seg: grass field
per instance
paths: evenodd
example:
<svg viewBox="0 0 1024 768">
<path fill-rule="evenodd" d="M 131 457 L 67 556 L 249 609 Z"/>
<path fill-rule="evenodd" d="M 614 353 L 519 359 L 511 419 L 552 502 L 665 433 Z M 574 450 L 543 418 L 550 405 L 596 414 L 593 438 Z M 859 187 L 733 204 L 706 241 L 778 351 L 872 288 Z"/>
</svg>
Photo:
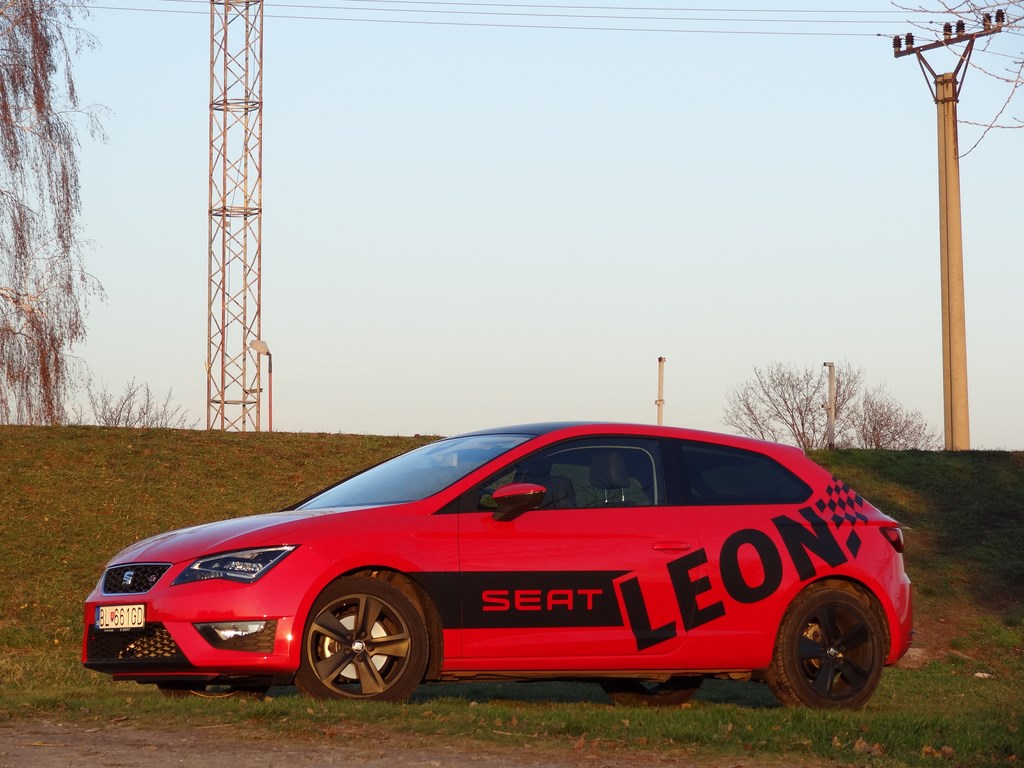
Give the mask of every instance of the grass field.
<svg viewBox="0 0 1024 768">
<path fill-rule="evenodd" d="M 368 738 L 379 728 L 521 748 L 539 744 L 558 749 L 676 753 L 698 760 L 778 759 L 883 766 L 1015 766 L 1024 756 L 1024 454 L 1004 452 L 947 453 L 851 451 L 818 454 L 813 457 L 907 527 L 906 565 L 915 585 L 917 635 L 912 663 L 888 670 L 868 707 L 853 713 L 779 708 L 763 685 L 711 681 L 685 709 L 611 708 L 596 686 L 557 684 L 423 685 L 408 704 L 399 706 L 310 701 L 283 687 L 262 703 L 243 699 L 164 699 L 156 690 L 85 671 L 80 664 L 81 604 L 112 555 L 133 540 L 176 527 L 281 508 L 352 472 L 424 442 L 428 438 L 276 433 L 240 434 L 199 431 L 0 427 L 0 718 L 46 717 L 90 721 L 125 721 L 156 727 L 180 725 L 197 716 L 266 738 Z"/>
</svg>

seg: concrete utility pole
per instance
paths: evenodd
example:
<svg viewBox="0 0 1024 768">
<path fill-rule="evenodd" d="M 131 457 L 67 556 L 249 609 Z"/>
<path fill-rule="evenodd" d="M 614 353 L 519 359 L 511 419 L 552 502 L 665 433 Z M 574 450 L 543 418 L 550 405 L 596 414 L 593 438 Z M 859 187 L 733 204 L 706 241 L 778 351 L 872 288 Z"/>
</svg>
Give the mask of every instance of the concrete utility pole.
<svg viewBox="0 0 1024 768">
<path fill-rule="evenodd" d="M 658 357 L 658 398 L 655 402 L 657 409 L 657 425 L 663 425 L 663 407 L 665 402 L 663 397 L 664 389 L 664 366 L 666 361 L 666 357 Z"/>
<path fill-rule="evenodd" d="M 937 107 L 940 254 L 945 446 L 947 450 L 968 450 L 970 446 L 961 214 L 958 139 L 957 104 L 964 79 L 957 79 L 971 57 L 976 39 L 1001 31 L 1005 18 L 1004 11 L 998 10 L 993 24 L 991 14 L 983 15 L 983 31 L 967 34 L 962 20 L 953 25 L 946 22 L 943 31 L 943 40 L 917 46 L 912 34 L 893 38 L 894 57 L 915 55 L 925 76 Z M 949 47 L 959 43 L 967 43 L 953 72 L 938 75 L 922 55 L 925 51 Z"/>
<path fill-rule="evenodd" d="M 822 366 L 828 368 L 828 399 L 824 407 L 827 413 L 826 438 L 826 446 L 830 451 L 835 449 L 836 394 L 836 381 L 835 366 L 834 362 L 824 362 Z"/>
</svg>

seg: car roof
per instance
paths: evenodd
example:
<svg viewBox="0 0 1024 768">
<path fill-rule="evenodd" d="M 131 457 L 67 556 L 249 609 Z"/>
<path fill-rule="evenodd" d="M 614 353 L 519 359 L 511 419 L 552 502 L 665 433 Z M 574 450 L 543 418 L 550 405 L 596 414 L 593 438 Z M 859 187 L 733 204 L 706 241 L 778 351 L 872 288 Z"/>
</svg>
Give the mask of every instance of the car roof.
<svg viewBox="0 0 1024 768">
<path fill-rule="evenodd" d="M 508 426 L 483 429 L 459 434 L 458 436 L 469 436 L 495 434 L 524 434 L 534 436 L 538 436 L 563 429 L 575 427 L 605 425 L 605 422 L 587 421 L 564 421 L 560 422 L 541 422 Z M 606 426 L 615 426 L 610 423 Z"/>
<path fill-rule="evenodd" d="M 803 455 L 805 452 L 800 447 L 750 437 L 681 427 L 621 422 L 587 421 L 561 421 L 559 422 L 541 422 L 491 428 L 463 433 L 457 436 L 471 436 L 495 434 L 520 434 L 535 437 L 558 431 L 579 429 L 580 436 L 594 434 L 619 432 L 627 434 L 671 437 L 701 441 L 708 441 L 756 450 L 789 452 Z"/>
</svg>

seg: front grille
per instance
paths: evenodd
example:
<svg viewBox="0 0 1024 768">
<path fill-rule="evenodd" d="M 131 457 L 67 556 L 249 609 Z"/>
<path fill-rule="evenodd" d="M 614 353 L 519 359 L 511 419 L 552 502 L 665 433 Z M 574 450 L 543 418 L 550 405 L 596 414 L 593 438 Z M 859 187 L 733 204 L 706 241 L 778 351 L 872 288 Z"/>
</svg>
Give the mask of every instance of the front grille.
<svg viewBox="0 0 1024 768">
<path fill-rule="evenodd" d="M 161 623 L 153 622 L 140 629 L 113 631 L 104 631 L 90 625 L 87 642 L 87 658 L 89 663 L 104 662 L 162 661 L 185 661 L 186 657 Z"/>
<path fill-rule="evenodd" d="M 102 589 L 103 594 L 141 594 L 149 591 L 169 568 L 170 564 L 159 563 L 161 564 L 133 564 L 117 566 L 108 569 L 104 575 Z"/>
</svg>

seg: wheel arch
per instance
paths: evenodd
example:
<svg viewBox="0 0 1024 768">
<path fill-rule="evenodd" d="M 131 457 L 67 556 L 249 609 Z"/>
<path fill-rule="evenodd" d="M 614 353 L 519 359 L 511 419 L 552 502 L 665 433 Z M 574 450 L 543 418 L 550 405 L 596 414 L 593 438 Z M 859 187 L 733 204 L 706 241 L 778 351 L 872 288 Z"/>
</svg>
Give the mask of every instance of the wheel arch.
<svg viewBox="0 0 1024 768">
<path fill-rule="evenodd" d="M 832 574 L 804 585 L 788 604 L 776 631 L 771 664 L 764 672 L 764 680 L 781 704 L 788 706 L 800 705 L 818 708 L 860 708 L 874 694 L 886 662 L 886 649 L 891 646 L 891 633 L 884 607 L 876 594 L 860 580 Z M 837 622 L 836 613 L 850 622 L 844 625 Z M 816 627 L 814 634 L 807 634 L 810 627 Z M 826 606 L 830 608 L 823 614 L 819 612 Z M 866 627 L 875 624 L 873 632 Z"/>
<path fill-rule="evenodd" d="M 378 579 L 387 583 L 409 598 L 422 617 L 427 630 L 429 645 L 427 667 L 424 679 L 438 679 L 443 662 L 444 654 L 443 628 L 440 618 L 440 614 L 433 599 L 427 591 L 413 576 L 392 568 L 368 566 L 352 569 L 338 575 L 332 582 L 355 576 Z"/>
<path fill-rule="evenodd" d="M 876 616 L 884 634 L 883 641 L 883 648 L 892 649 L 892 633 L 890 625 L 890 617 L 886 607 L 879 598 L 876 592 L 860 580 L 849 576 L 832 574 L 804 584 L 796 593 L 791 596 L 775 628 L 775 643 L 778 643 L 778 635 L 784 623 L 785 617 L 793 610 L 793 606 L 806 594 L 810 591 L 831 588 L 842 590 L 854 596 L 868 607 Z"/>
</svg>

